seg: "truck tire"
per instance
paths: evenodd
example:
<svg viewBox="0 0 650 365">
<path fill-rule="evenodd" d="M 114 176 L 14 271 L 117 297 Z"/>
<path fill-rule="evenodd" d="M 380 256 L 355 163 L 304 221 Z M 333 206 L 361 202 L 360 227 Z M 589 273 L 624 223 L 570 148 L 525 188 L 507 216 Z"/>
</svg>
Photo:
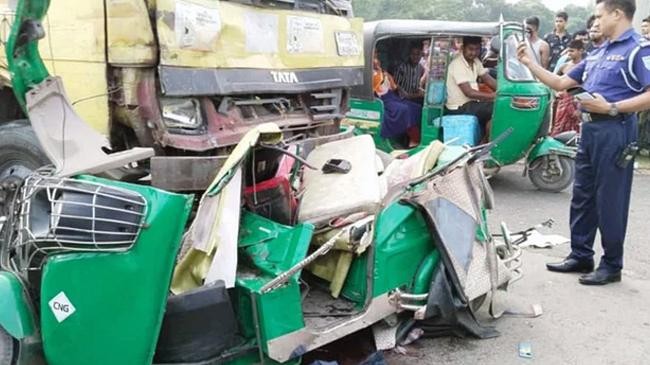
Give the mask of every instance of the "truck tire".
<svg viewBox="0 0 650 365">
<path fill-rule="evenodd" d="M 13 338 L 0 326 L 0 365 L 15 365 L 17 352 L 16 354 L 15 342 Z"/>
<path fill-rule="evenodd" d="M 42 150 L 39 142 L 28 120 L 22 119 L 9 122 L 0 125 L 0 216 L 5 212 L 5 206 L 10 203 L 13 198 L 13 187 L 20 186 L 23 179 L 35 170 L 50 163 Z"/>
</svg>

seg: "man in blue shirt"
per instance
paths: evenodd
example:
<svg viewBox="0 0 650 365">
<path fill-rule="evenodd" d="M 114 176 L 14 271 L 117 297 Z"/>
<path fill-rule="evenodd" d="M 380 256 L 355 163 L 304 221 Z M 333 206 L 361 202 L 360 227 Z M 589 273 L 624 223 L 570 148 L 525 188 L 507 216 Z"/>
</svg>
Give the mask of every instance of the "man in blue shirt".
<svg viewBox="0 0 650 365">
<path fill-rule="evenodd" d="M 518 55 L 521 62 L 529 67 L 538 79 L 555 90 L 564 90 L 580 85 L 592 96 L 591 100 L 582 99 L 583 120 L 581 140 L 576 159 L 576 174 L 571 205 L 571 253 L 563 262 L 546 265 L 549 270 L 559 272 L 577 272 L 588 273 L 580 278 L 580 283 L 587 285 L 600 285 L 620 281 L 623 262 L 623 243 L 625 238 L 633 172 L 633 163 L 621 163 L 627 149 L 637 138 L 637 121 L 635 113 L 650 107 L 650 43 L 633 30 L 632 21 L 636 8 L 634 0 L 597 0 L 595 13 L 597 25 L 607 41 L 567 74 L 561 77 L 543 69 L 533 61 L 527 46 L 523 43 L 519 46 Z M 597 229 L 600 231 L 604 252 L 597 270 L 592 272 L 594 265 L 593 245 Z"/>
<path fill-rule="evenodd" d="M 550 50 L 549 70 L 554 70 L 556 65 L 562 54 L 572 39 L 572 35 L 567 32 L 566 28 L 568 20 L 568 15 L 566 12 L 562 11 L 556 14 L 555 21 L 555 26 L 553 32 L 549 33 L 544 36 L 544 40 L 549 44 Z"/>
</svg>

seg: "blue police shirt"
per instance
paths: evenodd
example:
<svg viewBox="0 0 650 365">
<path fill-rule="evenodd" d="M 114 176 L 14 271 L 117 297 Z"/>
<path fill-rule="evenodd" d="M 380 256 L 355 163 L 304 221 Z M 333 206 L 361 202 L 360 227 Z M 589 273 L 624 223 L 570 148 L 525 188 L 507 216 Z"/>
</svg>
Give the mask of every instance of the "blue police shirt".
<svg viewBox="0 0 650 365">
<path fill-rule="evenodd" d="M 650 88 L 650 42 L 630 28 L 616 40 L 605 42 L 602 46 L 591 53 L 567 74 L 571 78 L 581 84 L 585 90 L 591 93 L 599 93 L 610 102 L 616 102 L 636 96 L 644 92 Z"/>
</svg>

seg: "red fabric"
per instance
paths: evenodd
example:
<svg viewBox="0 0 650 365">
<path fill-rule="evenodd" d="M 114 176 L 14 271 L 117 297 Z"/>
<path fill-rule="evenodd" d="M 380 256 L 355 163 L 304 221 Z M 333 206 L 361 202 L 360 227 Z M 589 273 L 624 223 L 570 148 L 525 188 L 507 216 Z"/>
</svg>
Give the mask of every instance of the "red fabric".
<svg viewBox="0 0 650 365">
<path fill-rule="evenodd" d="M 571 131 L 579 131 L 579 126 L 580 120 L 577 111 L 577 103 L 571 95 L 566 93 L 561 93 L 556 99 L 554 103 L 555 116 L 553 125 L 550 135 L 554 136 L 560 133 Z"/>
<path fill-rule="evenodd" d="M 420 142 L 420 129 L 417 127 L 411 127 L 407 129 L 407 136 L 408 134 L 410 144 L 414 145 L 418 145 Z"/>
</svg>

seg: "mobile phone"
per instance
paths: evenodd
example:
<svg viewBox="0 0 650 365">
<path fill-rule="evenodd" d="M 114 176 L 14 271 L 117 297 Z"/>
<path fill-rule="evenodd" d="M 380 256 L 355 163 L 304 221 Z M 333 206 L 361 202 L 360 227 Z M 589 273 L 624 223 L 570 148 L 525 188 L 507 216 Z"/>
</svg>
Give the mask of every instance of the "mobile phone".
<svg viewBox="0 0 650 365">
<path fill-rule="evenodd" d="M 322 170 L 323 174 L 328 174 L 335 173 L 346 174 L 350 171 L 352 167 L 350 162 L 346 160 L 340 159 L 330 159 L 323 165 Z"/>
<path fill-rule="evenodd" d="M 567 93 L 579 100 L 592 100 L 596 98 L 590 93 L 581 87 L 577 86 L 579 87 L 575 87 L 567 89 Z"/>
<path fill-rule="evenodd" d="M 595 98 L 592 94 L 585 91 L 586 92 L 579 93 L 573 96 L 578 100 L 580 101 L 587 100 L 594 100 Z"/>
</svg>

